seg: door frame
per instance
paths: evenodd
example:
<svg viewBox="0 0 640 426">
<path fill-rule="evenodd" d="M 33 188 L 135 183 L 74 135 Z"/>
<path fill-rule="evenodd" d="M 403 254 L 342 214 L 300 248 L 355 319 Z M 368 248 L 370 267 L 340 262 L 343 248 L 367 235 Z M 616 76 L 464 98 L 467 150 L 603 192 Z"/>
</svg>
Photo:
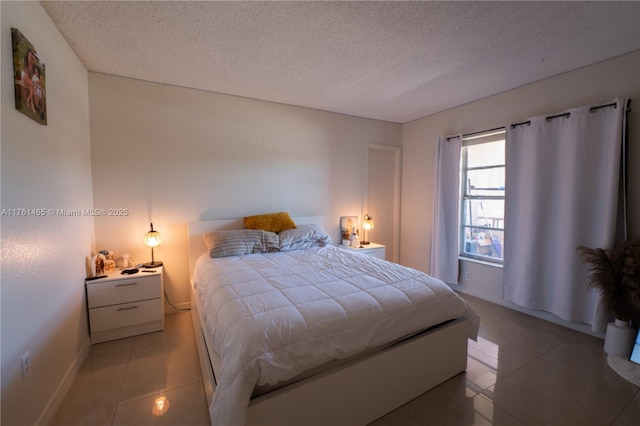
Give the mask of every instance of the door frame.
<svg viewBox="0 0 640 426">
<path fill-rule="evenodd" d="M 364 210 L 361 215 L 361 217 L 368 212 L 369 206 L 369 187 L 370 165 L 370 151 L 384 151 L 392 153 L 394 162 L 393 167 L 393 221 L 392 225 L 393 239 L 393 249 L 391 255 L 391 260 L 398 264 L 400 260 L 400 205 L 401 183 L 401 159 L 402 151 L 400 146 L 376 144 L 368 144 L 366 151 L 366 166 L 365 187 L 363 203 Z"/>
</svg>

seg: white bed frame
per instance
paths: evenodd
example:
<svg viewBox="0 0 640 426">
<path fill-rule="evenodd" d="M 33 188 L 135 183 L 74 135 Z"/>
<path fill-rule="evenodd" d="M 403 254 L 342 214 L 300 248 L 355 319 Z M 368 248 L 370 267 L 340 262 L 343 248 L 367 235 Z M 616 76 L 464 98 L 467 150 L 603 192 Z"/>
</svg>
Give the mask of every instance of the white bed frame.
<svg viewBox="0 0 640 426">
<path fill-rule="evenodd" d="M 247 417 L 247 425 L 365 425 L 465 370 L 467 363 L 467 346 L 468 324 L 466 319 L 457 319 L 394 345 L 372 355 L 350 362 L 251 400 Z M 202 331 L 201 307 L 192 287 L 191 294 L 192 319 L 197 342 L 206 396 L 209 405 L 215 389 L 214 371 L 219 368 L 220 361 L 215 352 L 207 349 L 213 347 L 211 337 Z M 190 276 L 192 276 L 196 260 L 207 251 L 201 235 L 215 230 L 240 229 L 244 227 L 242 219 L 189 222 L 189 258 Z M 296 224 L 324 224 L 322 216 L 293 217 Z"/>
</svg>

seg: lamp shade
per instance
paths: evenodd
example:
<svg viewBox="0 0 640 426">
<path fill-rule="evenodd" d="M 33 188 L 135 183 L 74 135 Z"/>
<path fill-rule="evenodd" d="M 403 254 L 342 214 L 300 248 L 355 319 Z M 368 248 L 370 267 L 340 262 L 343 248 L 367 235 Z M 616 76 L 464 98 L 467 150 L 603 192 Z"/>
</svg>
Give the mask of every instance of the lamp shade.
<svg viewBox="0 0 640 426">
<path fill-rule="evenodd" d="M 162 242 L 162 235 L 157 231 L 153 230 L 153 226 L 151 223 L 151 230 L 149 231 L 145 234 L 143 239 L 144 243 L 147 247 L 155 247 L 159 246 Z"/>
<path fill-rule="evenodd" d="M 367 214 L 364 215 L 363 228 L 366 230 L 370 230 L 374 228 L 374 224 L 373 220 L 371 216 Z"/>
</svg>

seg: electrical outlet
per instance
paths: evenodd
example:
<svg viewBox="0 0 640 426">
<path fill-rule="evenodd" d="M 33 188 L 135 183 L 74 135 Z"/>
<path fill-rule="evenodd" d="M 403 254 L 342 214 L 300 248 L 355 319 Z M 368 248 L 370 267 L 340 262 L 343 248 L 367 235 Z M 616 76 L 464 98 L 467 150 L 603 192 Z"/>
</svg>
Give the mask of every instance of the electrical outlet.
<svg viewBox="0 0 640 426">
<path fill-rule="evenodd" d="M 467 281 L 471 280 L 472 276 L 471 272 L 466 272 L 465 278 Z"/>
<path fill-rule="evenodd" d="M 30 351 L 28 351 L 22 356 L 21 360 L 22 374 L 23 380 L 24 380 L 30 375 L 31 371 L 31 356 Z"/>
</svg>

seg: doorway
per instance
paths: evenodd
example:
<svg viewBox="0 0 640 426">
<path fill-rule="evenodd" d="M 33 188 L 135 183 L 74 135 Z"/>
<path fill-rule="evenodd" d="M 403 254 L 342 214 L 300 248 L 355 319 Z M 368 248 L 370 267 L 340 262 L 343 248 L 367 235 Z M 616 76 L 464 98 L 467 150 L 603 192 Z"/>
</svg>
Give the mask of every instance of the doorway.
<svg viewBox="0 0 640 426">
<path fill-rule="evenodd" d="M 373 242 L 386 245 L 386 260 L 399 263 L 400 257 L 399 253 L 400 219 L 400 190 L 401 168 L 401 148 L 396 146 L 369 144 L 367 151 L 367 183 L 363 214 L 369 214 L 374 220 L 374 229 L 367 233 L 366 238 Z"/>
</svg>

